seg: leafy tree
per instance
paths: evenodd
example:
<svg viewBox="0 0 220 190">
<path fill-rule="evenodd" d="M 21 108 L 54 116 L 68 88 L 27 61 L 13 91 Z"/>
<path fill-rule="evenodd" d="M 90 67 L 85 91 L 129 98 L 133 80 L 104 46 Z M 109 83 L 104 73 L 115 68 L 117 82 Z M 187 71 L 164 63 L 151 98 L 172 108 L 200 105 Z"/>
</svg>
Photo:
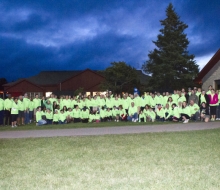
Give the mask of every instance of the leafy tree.
<svg viewBox="0 0 220 190">
<path fill-rule="evenodd" d="M 101 89 L 104 90 L 110 90 L 116 93 L 120 93 L 124 91 L 124 92 L 128 92 L 132 91 L 134 87 L 139 87 L 137 86 L 139 83 L 138 78 L 136 70 L 132 67 L 128 65 L 124 62 L 112 62 L 110 67 L 106 68 L 102 73 L 104 76 L 106 80 L 101 84 Z"/>
<path fill-rule="evenodd" d="M 160 33 L 157 37 L 157 41 L 152 41 L 156 46 L 156 48 L 148 53 L 149 60 L 142 65 L 142 69 L 147 73 L 152 75 L 149 84 L 156 90 L 169 90 L 183 87 L 187 87 L 192 86 L 192 83 L 199 71 L 198 65 L 196 64 L 194 59 L 194 55 L 190 55 L 187 50 L 189 43 L 187 36 L 183 31 L 189 26 L 179 20 L 180 18 L 175 11 L 172 4 L 170 3 L 166 10 L 166 19 L 159 21 L 164 28 L 160 29 Z"/>
</svg>

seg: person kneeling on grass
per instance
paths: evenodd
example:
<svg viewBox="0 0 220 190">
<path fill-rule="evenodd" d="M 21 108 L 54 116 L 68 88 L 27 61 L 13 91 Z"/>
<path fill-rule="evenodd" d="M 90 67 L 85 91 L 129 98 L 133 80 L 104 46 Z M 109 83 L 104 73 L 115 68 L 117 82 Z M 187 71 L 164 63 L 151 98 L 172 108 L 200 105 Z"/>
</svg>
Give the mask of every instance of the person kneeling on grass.
<svg viewBox="0 0 220 190">
<path fill-rule="evenodd" d="M 36 126 L 44 125 L 47 124 L 46 120 L 42 119 L 42 117 L 41 106 L 38 106 L 36 110 Z"/>
<path fill-rule="evenodd" d="M 209 122 L 210 117 L 209 108 L 205 102 L 202 102 L 200 109 L 201 116 L 200 114 L 201 118 L 201 120 L 205 122 Z"/>
<path fill-rule="evenodd" d="M 65 124 L 66 122 L 66 115 L 63 110 L 64 109 L 60 110 L 59 119 L 59 124 Z"/>
<path fill-rule="evenodd" d="M 146 117 L 142 110 L 140 110 L 139 113 L 139 122 L 146 122 Z"/>
<path fill-rule="evenodd" d="M 186 122 L 187 124 L 190 118 L 190 110 L 188 106 L 187 105 L 186 101 L 185 100 L 182 104 L 182 108 L 180 112 L 181 112 L 181 117 L 183 121 L 184 125 Z"/>
<path fill-rule="evenodd" d="M 149 111 L 147 116 L 147 120 L 150 121 L 154 122 L 156 118 L 156 116 L 155 112 L 154 112 L 152 107 L 149 106 Z"/>
<path fill-rule="evenodd" d="M 165 116 L 165 112 L 161 105 L 162 104 L 158 104 L 158 106 L 156 112 L 156 120 L 159 121 L 164 122 Z"/>
<path fill-rule="evenodd" d="M 81 119 L 82 123 L 88 123 L 89 117 L 89 110 L 85 107 L 84 107 L 81 112 Z"/>
<path fill-rule="evenodd" d="M 177 122 L 180 120 L 180 116 L 179 109 L 175 103 L 172 104 L 172 109 L 173 113 L 172 116 L 173 114 L 172 121 Z"/>
<path fill-rule="evenodd" d="M 119 110 L 115 107 L 117 106 L 114 106 L 112 112 L 113 120 L 117 122 L 119 122 Z"/>
<path fill-rule="evenodd" d="M 134 102 L 131 102 L 131 105 L 128 110 L 128 115 L 127 119 L 128 121 L 137 122 L 138 120 L 138 110 L 137 106 L 134 105 Z"/>
<path fill-rule="evenodd" d="M 53 116 L 53 124 L 58 124 L 59 122 L 59 114 L 57 109 L 55 109 Z"/>
<path fill-rule="evenodd" d="M 50 124 L 51 125 L 53 121 L 53 113 L 52 112 L 48 107 L 46 111 L 46 116 L 47 124 Z"/>
</svg>

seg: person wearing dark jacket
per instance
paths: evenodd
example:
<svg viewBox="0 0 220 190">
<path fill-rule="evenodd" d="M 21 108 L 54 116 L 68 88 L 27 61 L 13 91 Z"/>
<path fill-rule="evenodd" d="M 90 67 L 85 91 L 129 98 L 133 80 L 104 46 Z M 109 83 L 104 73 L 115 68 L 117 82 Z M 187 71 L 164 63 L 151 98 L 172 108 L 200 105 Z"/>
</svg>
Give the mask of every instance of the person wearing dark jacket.
<svg viewBox="0 0 220 190">
<path fill-rule="evenodd" d="M 191 90 L 191 95 L 189 95 L 188 102 L 189 105 L 190 103 L 190 101 L 193 100 L 194 102 L 194 103 L 198 104 L 198 98 L 195 94 L 194 90 Z"/>
<path fill-rule="evenodd" d="M 206 106 L 208 105 L 204 102 L 201 103 L 200 112 L 201 120 L 207 122 L 208 122 L 210 118 L 209 107 L 210 106 Z"/>
<path fill-rule="evenodd" d="M 205 102 L 208 106 L 209 104 L 209 98 L 205 91 L 206 90 L 202 90 L 202 93 L 199 95 L 198 100 L 199 98 L 198 105 L 201 107 L 202 102 Z"/>
</svg>

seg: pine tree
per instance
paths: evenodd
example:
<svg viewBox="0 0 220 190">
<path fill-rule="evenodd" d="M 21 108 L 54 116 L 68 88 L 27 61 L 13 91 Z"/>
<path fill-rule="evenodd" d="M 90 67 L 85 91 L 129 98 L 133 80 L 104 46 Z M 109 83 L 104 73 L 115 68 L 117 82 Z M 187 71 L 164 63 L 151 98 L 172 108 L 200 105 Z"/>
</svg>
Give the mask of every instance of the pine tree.
<svg viewBox="0 0 220 190">
<path fill-rule="evenodd" d="M 189 43 L 187 36 L 183 31 L 189 26 L 179 20 L 180 18 L 175 11 L 172 4 L 170 3 L 166 10 L 166 19 L 159 21 L 164 28 L 160 29 L 160 33 L 157 37 L 157 41 L 152 42 L 158 47 L 148 53 L 149 60 L 145 62 L 142 68 L 146 73 L 151 74 L 151 79 L 149 83 L 153 89 L 158 90 L 168 90 L 179 89 L 183 87 L 187 87 L 192 86 L 193 81 L 199 71 L 198 65 L 196 64 L 194 59 L 194 55 L 189 55 L 189 52 L 187 50 Z"/>
</svg>

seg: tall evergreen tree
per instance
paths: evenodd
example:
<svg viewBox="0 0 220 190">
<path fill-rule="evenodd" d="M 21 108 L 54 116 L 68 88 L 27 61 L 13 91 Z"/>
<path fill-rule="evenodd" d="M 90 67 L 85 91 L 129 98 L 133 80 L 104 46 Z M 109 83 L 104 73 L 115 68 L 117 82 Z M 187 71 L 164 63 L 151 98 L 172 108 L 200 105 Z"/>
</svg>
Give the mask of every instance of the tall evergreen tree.
<svg viewBox="0 0 220 190">
<path fill-rule="evenodd" d="M 187 36 L 183 31 L 189 26 L 179 20 L 180 18 L 175 11 L 172 4 L 170 3 L 166 10 L 166 19 L 159 21 L 164 28 L 160 29 L 160 33 L 157 37 L 157 41 L 152 42 L 158 47 L 148 53 L 149 60 L 142 65 L 142 69 L 147 73 L 153 75 L 149 83 L 153 89 L 158 90 L 165 90 L 178 89 L 182 87 L 187 87 L 192 86 L 193 81 L 199 71 L 198 65 L 196 64 L 194 59 L 194 55 L 190 55 L 187 50 L 189 43 Z"/>
</svg>

